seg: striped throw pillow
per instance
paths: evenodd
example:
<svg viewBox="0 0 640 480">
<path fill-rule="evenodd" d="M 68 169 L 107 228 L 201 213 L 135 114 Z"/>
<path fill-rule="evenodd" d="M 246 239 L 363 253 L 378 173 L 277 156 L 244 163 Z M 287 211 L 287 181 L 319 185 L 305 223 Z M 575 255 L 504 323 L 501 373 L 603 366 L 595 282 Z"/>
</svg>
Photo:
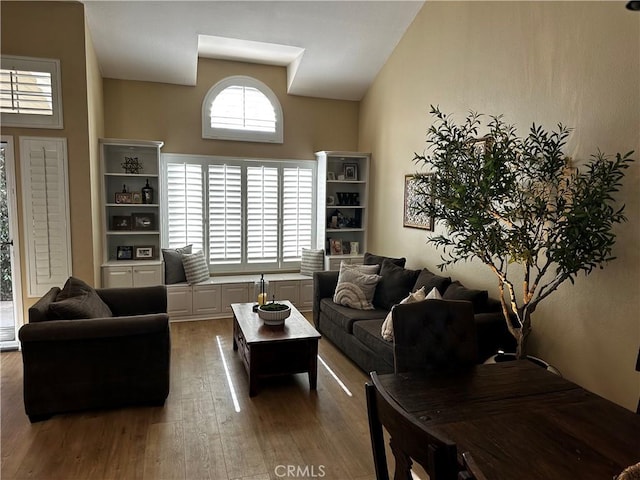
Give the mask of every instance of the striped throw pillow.
<svg viewBox="0 0 640 480">
<path fill-rule="evenodd" d="M 185 272 L 186 279 L 189 284 L 193 284 L 205 281 L 209 278 L 208 266 L 202 251 L 198 251 L 192 254 L 182 254 L 182 261 Z"/>
<path fill-rule="evenodd" d="M 303 276 L 304 275 L 312 276 L 314 272 L 323 270 L 324 255 L 324 251 L 321 249 L 316 250 L 303 248 L 302 251 L 302 256 L 300 272 Z"/>
</svg>

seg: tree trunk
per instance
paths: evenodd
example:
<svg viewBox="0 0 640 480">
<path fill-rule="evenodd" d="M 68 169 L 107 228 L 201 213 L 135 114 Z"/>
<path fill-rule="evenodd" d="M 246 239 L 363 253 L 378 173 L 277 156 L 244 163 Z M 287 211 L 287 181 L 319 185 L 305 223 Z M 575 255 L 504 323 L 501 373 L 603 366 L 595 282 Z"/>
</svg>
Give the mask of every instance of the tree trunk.
<svg viewBox="0 0 640 480">
<path fill-rule="evenodd" d="M 522 359 L 526 358 L 527 354 L 527 342 L 529 335 L 531 332 L 531 315 L 532 311 L 527 304 L 520 308 L 518 313 L 522 323 L 522 327 L 520 330 L 520 335 L 516 339 L 517 344 L 516 355 L 517 359 Z"/>
</svg>

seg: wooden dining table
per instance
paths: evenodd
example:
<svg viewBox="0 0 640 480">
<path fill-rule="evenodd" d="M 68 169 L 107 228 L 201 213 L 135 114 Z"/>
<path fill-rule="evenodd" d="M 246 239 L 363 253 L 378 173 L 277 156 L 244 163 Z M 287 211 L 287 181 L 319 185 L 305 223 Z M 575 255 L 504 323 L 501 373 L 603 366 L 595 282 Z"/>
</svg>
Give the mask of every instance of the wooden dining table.
<svg viewBox="0 0 640 480">
<path fill-rule="evenodd" d="M 410 373 L 378 375 L 381 385 L 404 409 L 436 433 L 456 443 L 459 453 L 469 451 L 488 480 L 611 480 L 627 467 L 640 462 L 640 416 L 526 360 L 508 362 L 479 365 L 468 371 L 443 374 Z"/>
</svg>

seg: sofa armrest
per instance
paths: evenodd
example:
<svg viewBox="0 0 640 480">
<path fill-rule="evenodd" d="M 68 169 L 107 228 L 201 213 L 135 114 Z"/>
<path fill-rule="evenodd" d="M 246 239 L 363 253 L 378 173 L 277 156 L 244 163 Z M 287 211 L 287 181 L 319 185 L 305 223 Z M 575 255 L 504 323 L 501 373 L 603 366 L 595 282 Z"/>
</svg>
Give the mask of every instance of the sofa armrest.
<svg viewBox="0 0 640 480">
<path fill-rule="evenodd" d="M 29 323 L 33 323 L 47 321 L 49 318 L 49 305 L 54 302 L 57 296 L 60 291 L 60 287 L 53 287 L 33 305 L 29 308 L 28 313 Z"/>
<path fill-rule="evenodd" d="M 314 296 L 313 301 L 313 318 L 316 328 L 318 328 L 320 303 L 321 299 L 326 298 L 333 298 L 338 280 L 339 271 L 322 271 L 318 272 L 314 272 L 313 277 Z"/>
<path fill-rule="evenodd" d="M 159 286 L 97 289 L 98 294 L 109 307 L 115 317 L 124 316 L 132 316 L 167 312 L 167 297 L 165 285 L 157 285 Z"/>
<path fill-rule="evenodd" d="M 116 317 L 89 319 L 63 320 L 52 320 L 44 322 L 31 323 L 23 325 L 19 331 L 19 338 L 23 345 L 36 342 L 84 341 L 91 339 L 102 339 L 159 333 L 169 329 L 169 316 L 165 313 L 134 316 Z"/>
</svg>

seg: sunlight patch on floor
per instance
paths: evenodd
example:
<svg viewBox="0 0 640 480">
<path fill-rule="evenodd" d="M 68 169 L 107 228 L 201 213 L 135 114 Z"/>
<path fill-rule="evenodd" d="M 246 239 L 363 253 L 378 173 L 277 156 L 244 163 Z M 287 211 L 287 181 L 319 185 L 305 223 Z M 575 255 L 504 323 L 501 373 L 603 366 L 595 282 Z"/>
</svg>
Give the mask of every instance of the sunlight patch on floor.
<svg viewBox="0 0 640 480">
<path fill-rule="evenodd" d="M 218 335 L 216 335 L 216 339 L 218 347 L 222 361 L 228 385 L 230 390 L 235 411 L 238 413 L 241 411 L 240 407 L 233 382 L 230 373 L 224 354 L 222 347 L 221 341 L 221 337 Z"/>
<path fill-rule="evenodd" d="M 339 385 L 345 392 L 348 396 L 353 396 L 349 389 L 346 386 L 340 379 L 319 355 L 318 354 L 318 358 L 321 363 L 326 369 L 329 373 L 336 381 Z"/>
</svg>

